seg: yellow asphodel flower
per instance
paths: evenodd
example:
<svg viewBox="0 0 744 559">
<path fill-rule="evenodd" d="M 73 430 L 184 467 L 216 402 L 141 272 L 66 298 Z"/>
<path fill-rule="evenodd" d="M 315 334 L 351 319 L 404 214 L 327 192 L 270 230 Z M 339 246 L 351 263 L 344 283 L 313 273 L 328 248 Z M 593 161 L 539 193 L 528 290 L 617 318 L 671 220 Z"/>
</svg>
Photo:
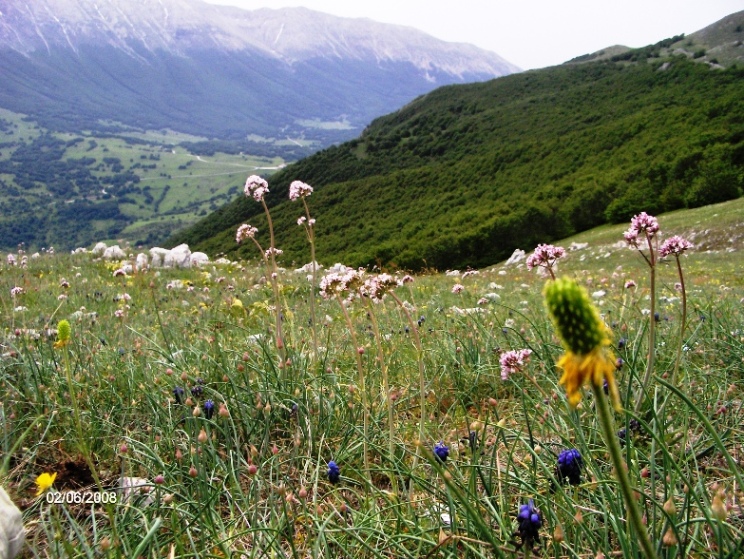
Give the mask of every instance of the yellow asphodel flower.
<svg viewBox="0 0 744 559">
<path fill-rule="evenodd" d="M 57 330 L 57 340 L 54 344 L 54 348 L 60 348 L 65 346 L 69 344 L 71 339 L 71 328 L 70 323 L 66 320 L 62 320 L 58 323 Z"/>
<path fill-rule="evenodd" d="M 608 347 L 609 343 L 609 336 L 607 328 L 602 321 L 596 308 L 591 302 L 585 290 L 572 280 L 566 278 L 562 278 L 548 283 L 544 291 L 547 306 L 566 351 L 557 364 L 564 371 L 559 383 L 566 388 L 568 400 L 571 406 L 576 407 L 582 398 L 581 388 L 590 381 L 595 387 L 602 388 L 606 380 L 611 402 L 616 410 L 621 410 L 619 393 L 614 379 L 615 359 Z"/>
<path fill-rule="evenodd" d="M 35 483 L 37 486 L 37 491 L 36 496 L 41 495 L 52 487 L 56 478 L 57 473 L 50 474 L 45 472 L 41 474 L 36 478 Z"/>
</svg>

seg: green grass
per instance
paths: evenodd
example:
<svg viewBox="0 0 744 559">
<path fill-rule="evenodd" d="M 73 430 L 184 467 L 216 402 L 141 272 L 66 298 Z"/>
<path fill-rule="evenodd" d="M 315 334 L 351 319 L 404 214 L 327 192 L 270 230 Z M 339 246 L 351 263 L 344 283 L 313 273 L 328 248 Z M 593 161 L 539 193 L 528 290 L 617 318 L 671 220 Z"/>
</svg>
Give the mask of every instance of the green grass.
<svg viewBox="0 0 744 559">
<path fill-rule="evenodd" d="M 0 411 L 0 481 L 23 510 L 28 536 L 27 556 L 256 557 L 520 557 L 527 549 L 515 550 L 518 507 L 533 498 L 542 520 L 533 557 L 640 556 L 638 540 L 629 528 L 589 390 L 576 411 L 568 406 L 555 364 L 562 351 L 541 299 L 544 280 L 523 265 L 496 264 L 468 277 L 424 274 L 394 292 L 408 306 L 423 343 L 419 354 L 404 310 L 389 297 L 372 306 L 358 298 L 347 306 L 361 354 L 371 428 L 365 441 L 356 348 L 338 302 L 316 296 L 303 275 L 283 271 L 279 276 L 285 345 L 278 349 L 273 340 L 275 298 L 261 268 L 245 261 L 188 271 L 164 270 L 114 278 L 116 265 L 93 261 L 89 255 L 40 255 L 23 267 L 0 264 L 2 335 L 0 384 L 5 394 Z M 625 411 L 614 415 L 615 430 L 630 430 L 622 454 L 658 557 L 736 557 L 742 554 L 741 469 L 744 336 L 741 329 L 744 287 L 741 237 L 729 243 L 730 232 L 741 227 L 741 200 L 725 204 L 659 216 L 663 235 L 696 233 L 711 244 L 683 258 L 689 309 L 679 381 L 669 387 L 679 336 L 680 312 L 676 268 L 662 260 L 658 270 L 657 357 L 645 409 L 637 416 L 631 412 L 647 360 L 648 268 L 639 254 L 618 243 L 627 224 L 597 229 L 560 243 L 589 242 L 560 262 L 560 270 L 588 288 L 612 333 L 612 351 L 625 362 L 616 374 Z M 34 479 L 42 472 L 56 472 L 55 491 L 115 491 L 120 475 L 147 478 L 147 493 L 108 507 L 50 503 L 35 494 Z M 559 451 L 577 448 L 585 463 L 578 486 L 558 484 L 555 467 Z M 502 381 L 499 359 L 502 351 L 525 348 L 533 352 L 523 369 Z M 62 318 L 72 322 L 71 344 L 54 349 L 55 333 L 44 333 Z M 313 357 L 309 297 L 315 297 L 321 348 Z M 451 451 L 444 465 L 433 458 L 432 447 L 441 440 Z M 330 459 L 341 467 L 341 482 L 332 485 L 326 474 Z M 424 363 L 423 439 L 418 365 Z M 217 404 L 211 420 L 202 411 L 207 398 Z M 717 498 L 729 507 L 723 520 L 716 519 Z M 186 390 L 180 404 L 173 395 L 175 386 Z M 364 470 L 364 443 L 369 449 L 369 471 Z M 388 425 L 387 404 L 393 403 L 393 426 Z M 391 391 L 383 391 L 383 363 Z M 623 288 L 629 278 L 639 284 L 635 290 Z M 456 282 L 465 286 L 461 294 L 451 292 Z M 17 285 L 24 293 L 7 295 Z"/>
</svg>

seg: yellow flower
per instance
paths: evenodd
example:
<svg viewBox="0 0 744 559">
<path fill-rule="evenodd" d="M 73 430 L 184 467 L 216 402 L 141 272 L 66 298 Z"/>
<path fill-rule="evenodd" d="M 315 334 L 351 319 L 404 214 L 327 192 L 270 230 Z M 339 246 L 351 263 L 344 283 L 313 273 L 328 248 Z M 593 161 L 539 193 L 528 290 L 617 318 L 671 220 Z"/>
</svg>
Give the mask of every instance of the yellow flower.
<svg viewBox="0 0 744 559">
<path fill-rule="evenodd" d="M 582 397 L 581 388 L 588 382 L 592 382 L 596 387 L 602 388 L 606 379 L 611 401 L 616 410 L 620 411 L 620 396 L 614 378 L 615 362 L 610 352 L 602 347 L 600 347 L 587 354 L 581 355 L 567 351 L 556 364 L 564 371 L 559 383 L 565 387 L 569 403 L 573 407 L 577 406 Z"/>
<path fill-rule="evenodd" d="M 54 348 L 60 348 L 65 346 L 70 343 L 71 333 L 71 328 L 70 323 L 66 320 L 62 320 L 58 323 L 57 330 L 57 340 L 54 344 Z"/>
<path fill-rule="evenodd" d="M 56 478 L 57 473 L 50 474 L 45 472 L 41 474 L 36 478 L 35 483 L 37 486 L 37 491 L 36 496 L 40 495 L 52 487 Z"/>
<path fill-rule="evenodd" d="M 602 321 L 596 308 L 591 302 L 585 290 L 569 278 L 562 278 L 548 283 L 544 291 L 546 304 L 566 351 L 557 364 L 564 371 L 559 383 L 565 387 L 570 405 L 575 407 L 582 398 L 581 388 L 590 381 L 595 387 L 602 388 L 606 380 L 611 401 L 616 410 L 620 411 L 620 402 L 619 393 L 614 380 L 615 358 L 607 347 L 610 343 L 608 329 Z"/>
</svg>

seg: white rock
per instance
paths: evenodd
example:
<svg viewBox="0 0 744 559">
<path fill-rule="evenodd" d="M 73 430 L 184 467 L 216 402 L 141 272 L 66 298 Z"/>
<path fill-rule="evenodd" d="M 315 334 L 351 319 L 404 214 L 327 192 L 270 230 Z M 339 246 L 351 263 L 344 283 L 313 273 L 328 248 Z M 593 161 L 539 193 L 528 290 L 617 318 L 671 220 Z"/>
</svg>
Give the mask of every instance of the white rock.
<svg viewBox="0 0 744 559">
<path fill-rule="evenodd" d="M 150 481 L 144 478 L 134 477 L 119 477 L 119 490 L 122 495 L 122 501 L 127 502 L 131 500 L 135 502 L 139 501 L 142 505 L 149 505 L 154 501 L 151 493 L 152 486 Z M 140 501 L 136 498 L 143 495 L 144 500 Z"/>
<path fill-rule="evenodd" d="M 193 252 L 190 257 L 190 263 L 191 267 L 200 267 L 208 263 L 209 263 L 209 258 L 205 253 L 201 252 Z"/>
<path fill-rule="evenodd" d="M 148 267 L 149 258 L 147 254 L 143 253 L 139 253 L 136 258 L 136 270 L 146 270 Z"/>
<path fill-rule="evenodd" d="M 107 248 L 106 244 L 102 242 L 98 242 L 94 247 L 91 252 L 94 256 L 99 257 L 101 257 L 104 253 Z"/>
<path fill-rule="evenodd" d="M 169 251 L 170 250 L 158 247 L 152 247 L 149 251 L 151 258 L 151 268 L 158 268 L 163 266 L 165 258 Z"/>
<path fill-rule="evenodd" d="M 316 262 L 310 262 L 299 268 L 295 269 L 295 273 L 312 273 L 313 269 L 313 264 L 316 271 L 320 270 L 324 267 Z"/>
<path fill-rule="evenodd" d="M 164 263 L 164 267 L 185 268 L 190 268 L 191 262 L 191 252 L 187 244 L 182 244 L 170 250 L 165 256 Z"/>
<path fill-rule="evenodd" d="M 103 253 L 102 257 L 107 260 L 122 260 L 127 258 L 126 254 L 118 245 L 114 245 L 106 248 Z"/>
<path fill-rule="evenodd" d="M 525 251 L 520 249 L 515 249 L 515 250 L 505 264 L 508 265 L 516 264 L 520 262 L 525 259 L 526 255 Z"/>
<path fill-rule="evenodd" d="M 571 251 L 575 251 L 582 250 L 587 248 L 589 243 L 587 242 L 583 243 L 579 243 L 573 242 L 569 245 L 569 250 Z"/>
<path fill-rule="evenodd" d="M 19 554 L 23 545 L 25 538 L 25 531 L 23 525 L 22 515 L 20 511 L 10 498 L 2 487 L 0 487 L 0 559 L 12 559 Z"/>
<path fill-rule="evenodd" d="M 484 294 L 484 298 L 489 300 L 492 301 L 498 301 L 502 298 L 499 294 L 492 292 Z"/>
</svg>

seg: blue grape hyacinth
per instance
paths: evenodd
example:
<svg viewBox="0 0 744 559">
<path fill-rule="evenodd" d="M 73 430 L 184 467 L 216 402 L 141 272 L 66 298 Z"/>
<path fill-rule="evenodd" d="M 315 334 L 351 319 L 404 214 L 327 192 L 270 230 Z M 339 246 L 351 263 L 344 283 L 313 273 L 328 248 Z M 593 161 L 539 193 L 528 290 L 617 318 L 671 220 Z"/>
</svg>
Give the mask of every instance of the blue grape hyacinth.
<svg viewBox="0 0 744 559">
<path fill-rule="evenodd" d="M 434 447 L 434 453 L 440 462 L 445 463 L 449 455 L 449 447 L 444 444 L 443 441 L 439 441 Z"/>
<path fill-rule="evenodd" d="M 524 546 L 531 549 L 536 543 L 539 543 L 539 529 L 542 523 L 540 512 L 534 505 L 534 500 L 530 499 L 528 503 L 520 506 L 517 518 L 518 524 L 516 535 L 520 537 L 521 542 L 516 545 L 518 549 Z"/>
<path fill-rule="evenodd" d="M 561 451 L 558 457 L 558 461 L 556 469 L 556 476 L 560 484 L 566 481 L 571 485 L 579 485 L 581 482 L 581 471 L 583 467 L 583 460 L 579 451 L 575 448 Z"/>
<path fill-rule="evenodd" d="M 331 460 L 328 464 L 328 469 L 327 474 L 329 481 L 333 484 L 337 484 L 340 479 L 340 469 L 335 461 Z"/>
</svg>

